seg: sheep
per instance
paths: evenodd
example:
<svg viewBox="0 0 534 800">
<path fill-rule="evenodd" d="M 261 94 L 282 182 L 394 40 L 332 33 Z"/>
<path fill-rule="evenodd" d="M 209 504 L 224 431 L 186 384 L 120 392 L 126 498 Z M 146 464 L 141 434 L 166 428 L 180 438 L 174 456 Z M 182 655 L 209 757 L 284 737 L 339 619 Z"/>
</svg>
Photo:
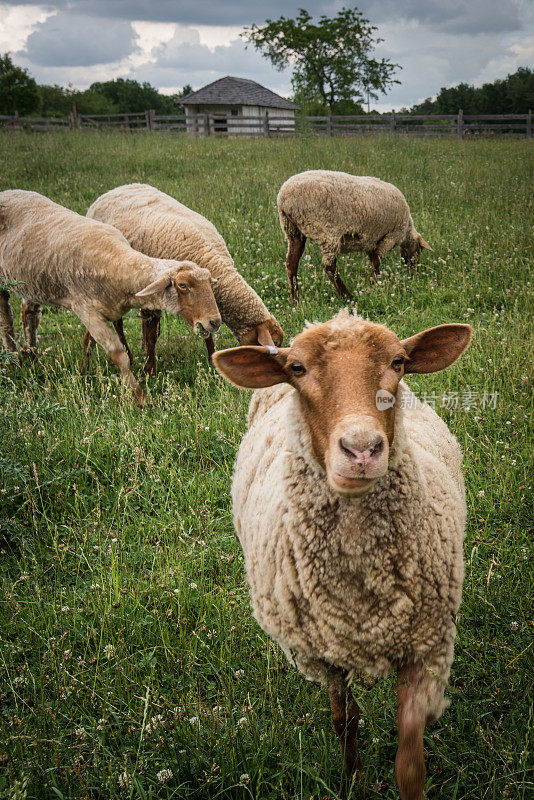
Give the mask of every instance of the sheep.
<svg viewBox="0 0 534 800">
<path fill-rule="evenodd" d="M 286 348 L 243 347 L 215 352 L 214 364 L 223 376 L 237 386 L 256 389 L 249 406 L 248 429 L 239 448 L 232 485 L 234 523 L 243 551 L 255 618 L 304 676 L 329 688 L 333 721 L 348 773 L 359 767 L 357 739 L 358 707 L 351 694 L 349 682 L 355 672 L 381 677 L 397 669 L 399 746 L 396 759 L 396 776 L 402 800 L 421 800 L 425 776 L 423 733 L 427 721 L 438 718 L 447 704 L 443 696 L 452 663 L 456 613 L 460 604 L 463 578 L 462 546 L 466 513 L 460 446 L 432 407 L 420 403 L 402 380 L 404 373 L 434 373 L 452 364 L 470 343 L 471 327 L 452 323 L 429 329 L 401 341 L 385 327 L 349 314 L 346 309 L 327 323 L 310 325 Z"/>
<path fill-rule="evenodd" d="M 215 280 L 213 290 L 223 321 L 231 330 L 241 344 L 281 345 L 283 338 L 283 331 L 257 294 L 237 271 L 223 239 L 213 224 L 204 217 L 158 189 L 146 184 L 130 184 L 117 187 L 100 196 L 89 208 L 87 216 L 113 225 L 123 233 L 134 248 L 155 257 L 191 259 L 209 271 Z M 152 311 L 143 318 L 143 338 L 149 348 L 147 359 L 147 372 L 153 372 L 155 368 L 154 349 L 158 334 L 160 312 Z M 206 341 L 209 359 L 214 351 L 213 340 L 210 336 Z"/>
<path fill-rule="evenodd" d="M 398 245 L 403 259 L 409 264 L 424 249 L 433 249 L 415 229 L 407 202 L 398 188 L 377 178 L 351 175 L 347 173 L 323 170 L 311 170 L 291 176 L 280 188 L 277 199 L 280 223 L 288 243 L 286 266 L 293 304 L 298 301 L 298 266 L 308 238 L 321 248 L 323 268 L 339 294 L 348 298 L 353 297 L 337 272 L 337 258 L 340 253 L 362 251 L 369 256 L 376 275 L 380 274 L 380 260 L 389 250 Z"/>
<path fill-rule="evenodd" d="M 130 370 L 130 360 L 123 346 L 125 341 L 121 323 L 123 315 L 131 308 L 164 309 L 180 316 L 207 335 L 219 328 L 221 320 L 211 286 L 211 277 L 208 271 L 189 260 L 180 261 L 151 258 L 134 250 L 120 232 L 113 227 L 77 214 L 35 192 L 19 190 L 0 191 L 0 276 L 24 298 L 22 310 L 24 339 L 28 348 L 35 348 L 42 303 L 71 309 L 86 327 L 92 336 L 108 353 L 133 391 L 139 406 L 145 402 L 145 396 Z M 7 351 L 17 352 L 8 288 L 0 291 L 0 333 Z M 107 321 L 113 322 L 117 332 L 110 331 Z"/>
</svg>

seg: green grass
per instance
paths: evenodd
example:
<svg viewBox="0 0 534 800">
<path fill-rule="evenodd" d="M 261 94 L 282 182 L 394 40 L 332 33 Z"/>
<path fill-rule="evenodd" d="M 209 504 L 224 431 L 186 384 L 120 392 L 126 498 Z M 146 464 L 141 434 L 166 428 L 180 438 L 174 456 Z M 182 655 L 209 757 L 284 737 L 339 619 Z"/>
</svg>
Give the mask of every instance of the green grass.
<svg viewBox="0 0 534 800">
<path fill-rule="evenodd" d="M 233 459 L 244 429 L 248 395 L 224 383 L 207 366 L 203 344 L 182 321 L 166 317 L 158 346 L 158 377 L 146 384 L 151 403 L 143 413 L 135 408 L 103 351 L 95 353 L 89 370 L 79 372 L 83 328 L 72 314 L 48 308 L 41 323 L 41 361 L 16 368 L 5 358 L 0 361 L 0 578 L 2 586 L 0 658 L 0 798 L 140 798 L 256 798 L 262 800 L 361 798 L 360 789 L 344 785 L 325 692 L 302 679 L 252 619 L 241 554 L 233 532 L 229 494 Z M 1 188 L 33 189 L 83 214 L 100 193 L 122 183 L 145 180 L 209 217 L 223 234 L 239 268 L 282 323 L 288 339 L 301 330 L 305 318 L 327 320 L 341 305 L 319 268 L 319 251 L 311 245 L 299 271 L 303 301 L 297 311 L 291 308 L 284 266 L 285 244 L 278 223 L 275 199 L 280 184 L 294 172 L 320 167 L 378 176 L 397 184 L 407 196 L 417 228 L 434 248 L 409 275 L 396 250 L 384 258 L 381 280 L 372 282 L 370 266 L 357 256 L 340 259 L 342 275 L 357 294 L 359 312 L 406 337 L 433 324 L 465 320 L 474 326 L 474 343 L 458 364 L 443 373 L 409 380 L 421 397 L 458 392 L 459 408 L 437 407 L 463 446 L 468 501 L 465 586 L 450 691 L 452 705 L 426 733 L 428 799 L 491 800 L 532 798 L 532 634 L 529 452 L 529 257 L 532 252 L 532 145 L 525 141 L 440 141 L 379 138 L 271 140 L 186 139 L 165 135 L 83 133 L 0 136 Z M 396 741 L 394 680 L 357 684 L 364 722 L 360 732 L 368 798 L 397 798 L 393 770 Z M 140 320 L 130 313 L 125 326 L 141 374 Z M 218 347 L 235 344 L 227 330 L 218 337 Z M 495 409 L 481 406 L 484 390 L 496 401 Z"/>
</svg>

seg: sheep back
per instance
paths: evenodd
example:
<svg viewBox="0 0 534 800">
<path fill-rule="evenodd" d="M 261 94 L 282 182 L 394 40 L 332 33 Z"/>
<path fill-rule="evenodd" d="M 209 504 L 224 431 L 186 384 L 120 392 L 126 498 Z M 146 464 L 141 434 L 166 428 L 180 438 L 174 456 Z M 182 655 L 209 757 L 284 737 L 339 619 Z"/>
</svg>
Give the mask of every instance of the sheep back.
<svg viewBox="0 0 534 800">
<path fill-rule="evenodd" d="M 15 290 L 31 302 L 57 304 L 69 307 L 71 297 L 84 298 L 91 304 L 115 305 L 124 295 L 122 284 L 127 273 L 123 269 L 124 262 L 135 255 L 123 235 L 112 226 L 91 220 L 65 208 L 38 193 L 21 190 L 7 190 L 0 193 L 0 203 L 2 207 L 2 225 L 0 231 L 0 271 L 7 280 L 20 281 L 22 285 Z"/>
<path fill-rule="evenodd" d="M 322 170 L 311 170 L 292 176 L 280 188 L 277 199 L 281 225 L 287 237 L 292 236 L 292 226 L 296 226 L 300 232 L 328 253 L 349 252 L 357 250 L 370 254 L 385 235 L 392 236 L 396 244 L 400 244 L 413 226 L 408 205 L 401 191 L 393 185 L 377 178 L 366 176 L 356 176 L 341 172 Z"/>
</svg>

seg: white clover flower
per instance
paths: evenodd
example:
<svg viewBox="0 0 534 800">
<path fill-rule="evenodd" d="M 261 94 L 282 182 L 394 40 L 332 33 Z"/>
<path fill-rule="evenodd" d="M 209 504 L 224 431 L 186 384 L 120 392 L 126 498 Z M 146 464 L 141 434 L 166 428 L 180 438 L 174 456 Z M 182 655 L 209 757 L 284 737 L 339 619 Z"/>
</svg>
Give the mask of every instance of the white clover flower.
<svg viewBox="0 0 534 800">
<path fill-rule="evenodd" d="M 164 783 L 173 777 L 173 775 L 172 770 L 168 769 L 163 769 L 157 773 L 156 777 L 157 779 L 160 783 Z"/>
<path fill-rule="evenodd" d="M 484 490 L 480 490 L 478 493 L 478 497 L 483 497 L 485 496 L 485 492 Z"/>
<path fill-rule="evenodd" d="M 61 608 L 62 613 L 67 613 L 69 610 L 69 606 L 67 605 L 63 606 Z"/>
<path fill-rule="evenodd" d="M 518 630 L 519 625 L 518 622 L 514 621 L 512 623 L 511 621 L 510 627 L 512 631 Z"/>
<path fill-rule="evenodd" d="M 104 648 L 104 652 L 108 660 L 113 656 L 114 650 L 114 646 L 111 644 L 107 644 Z"/>
<path fill-rule="evenodd" d="M 244 671 L 243 669 L 239 669 L 234 671 L 234 676 L 236 677 L 240 677 L 244 675 Z"/>
<path fill-rule="evenodd" d="M 240 775 L 239 779 L 239 783 L 242 785 L 248 785 L 250 781 L 250 777 L 248 773 L 244 773 Z"/>
<path fill-rule="evenodd" d="M 125 771 L 119 775 L 117 779 L 119 787 L 123 789 L 130 789 L 132 785 L 132 779 L 130 775 Z"/>
<path fill-rule="evenodd" d="M 198 587 L 196 583 L 192 582 L 190 583 L 189 584 L 189 588 L 193 589 L 197 589 Z"/>
<path fill-rule="evenodd" d="M 241 717 L 238 721 L 237 723 L 238 727 L 243 727 L 247 725 L 248 723 L 248 719 L 245 717 Z"/>
<path fill-rule="evenodd" d="M 379 739 L 375 737 L 372 738 L 372 742 L 373 744 L 377 744 L 379 743 Z"/>
<path fill-rule="evenodd" d="M 188 719 L 191 725 L 199 725 L 199 720 L 198 716 L 194 716 Z"/>
<path fill-rule="evenodd" d="M 80 727 L 75 730 L 75 735 L 80 737 L 85 736 L 85 729 L 82 727 Z"/>
<path fill-rule="evenodd" d="M 72 651 L 69 649 L 68 649 L 64 651 L 64 657 L 66 661 L 72 657 Z"/>
</svg>

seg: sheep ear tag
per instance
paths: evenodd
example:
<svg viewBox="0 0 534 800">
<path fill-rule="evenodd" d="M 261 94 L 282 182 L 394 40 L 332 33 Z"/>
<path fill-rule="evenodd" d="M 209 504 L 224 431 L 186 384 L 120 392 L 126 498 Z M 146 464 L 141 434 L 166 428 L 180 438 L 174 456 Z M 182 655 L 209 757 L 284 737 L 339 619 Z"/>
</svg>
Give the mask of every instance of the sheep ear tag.
<svg viewBox="0 0 534 800">
<path fill-rule="evenodd" d="M 254 346 L 243 346 L 215 352 L 213 356 L 213 363 L 217 370 L 231 383 L 241 388 L 248 388 L 253 389 L 264 388 L 289 381 L 283 366 L 287 357 L 288 348 L 282 348 Z"/>
</svg>

